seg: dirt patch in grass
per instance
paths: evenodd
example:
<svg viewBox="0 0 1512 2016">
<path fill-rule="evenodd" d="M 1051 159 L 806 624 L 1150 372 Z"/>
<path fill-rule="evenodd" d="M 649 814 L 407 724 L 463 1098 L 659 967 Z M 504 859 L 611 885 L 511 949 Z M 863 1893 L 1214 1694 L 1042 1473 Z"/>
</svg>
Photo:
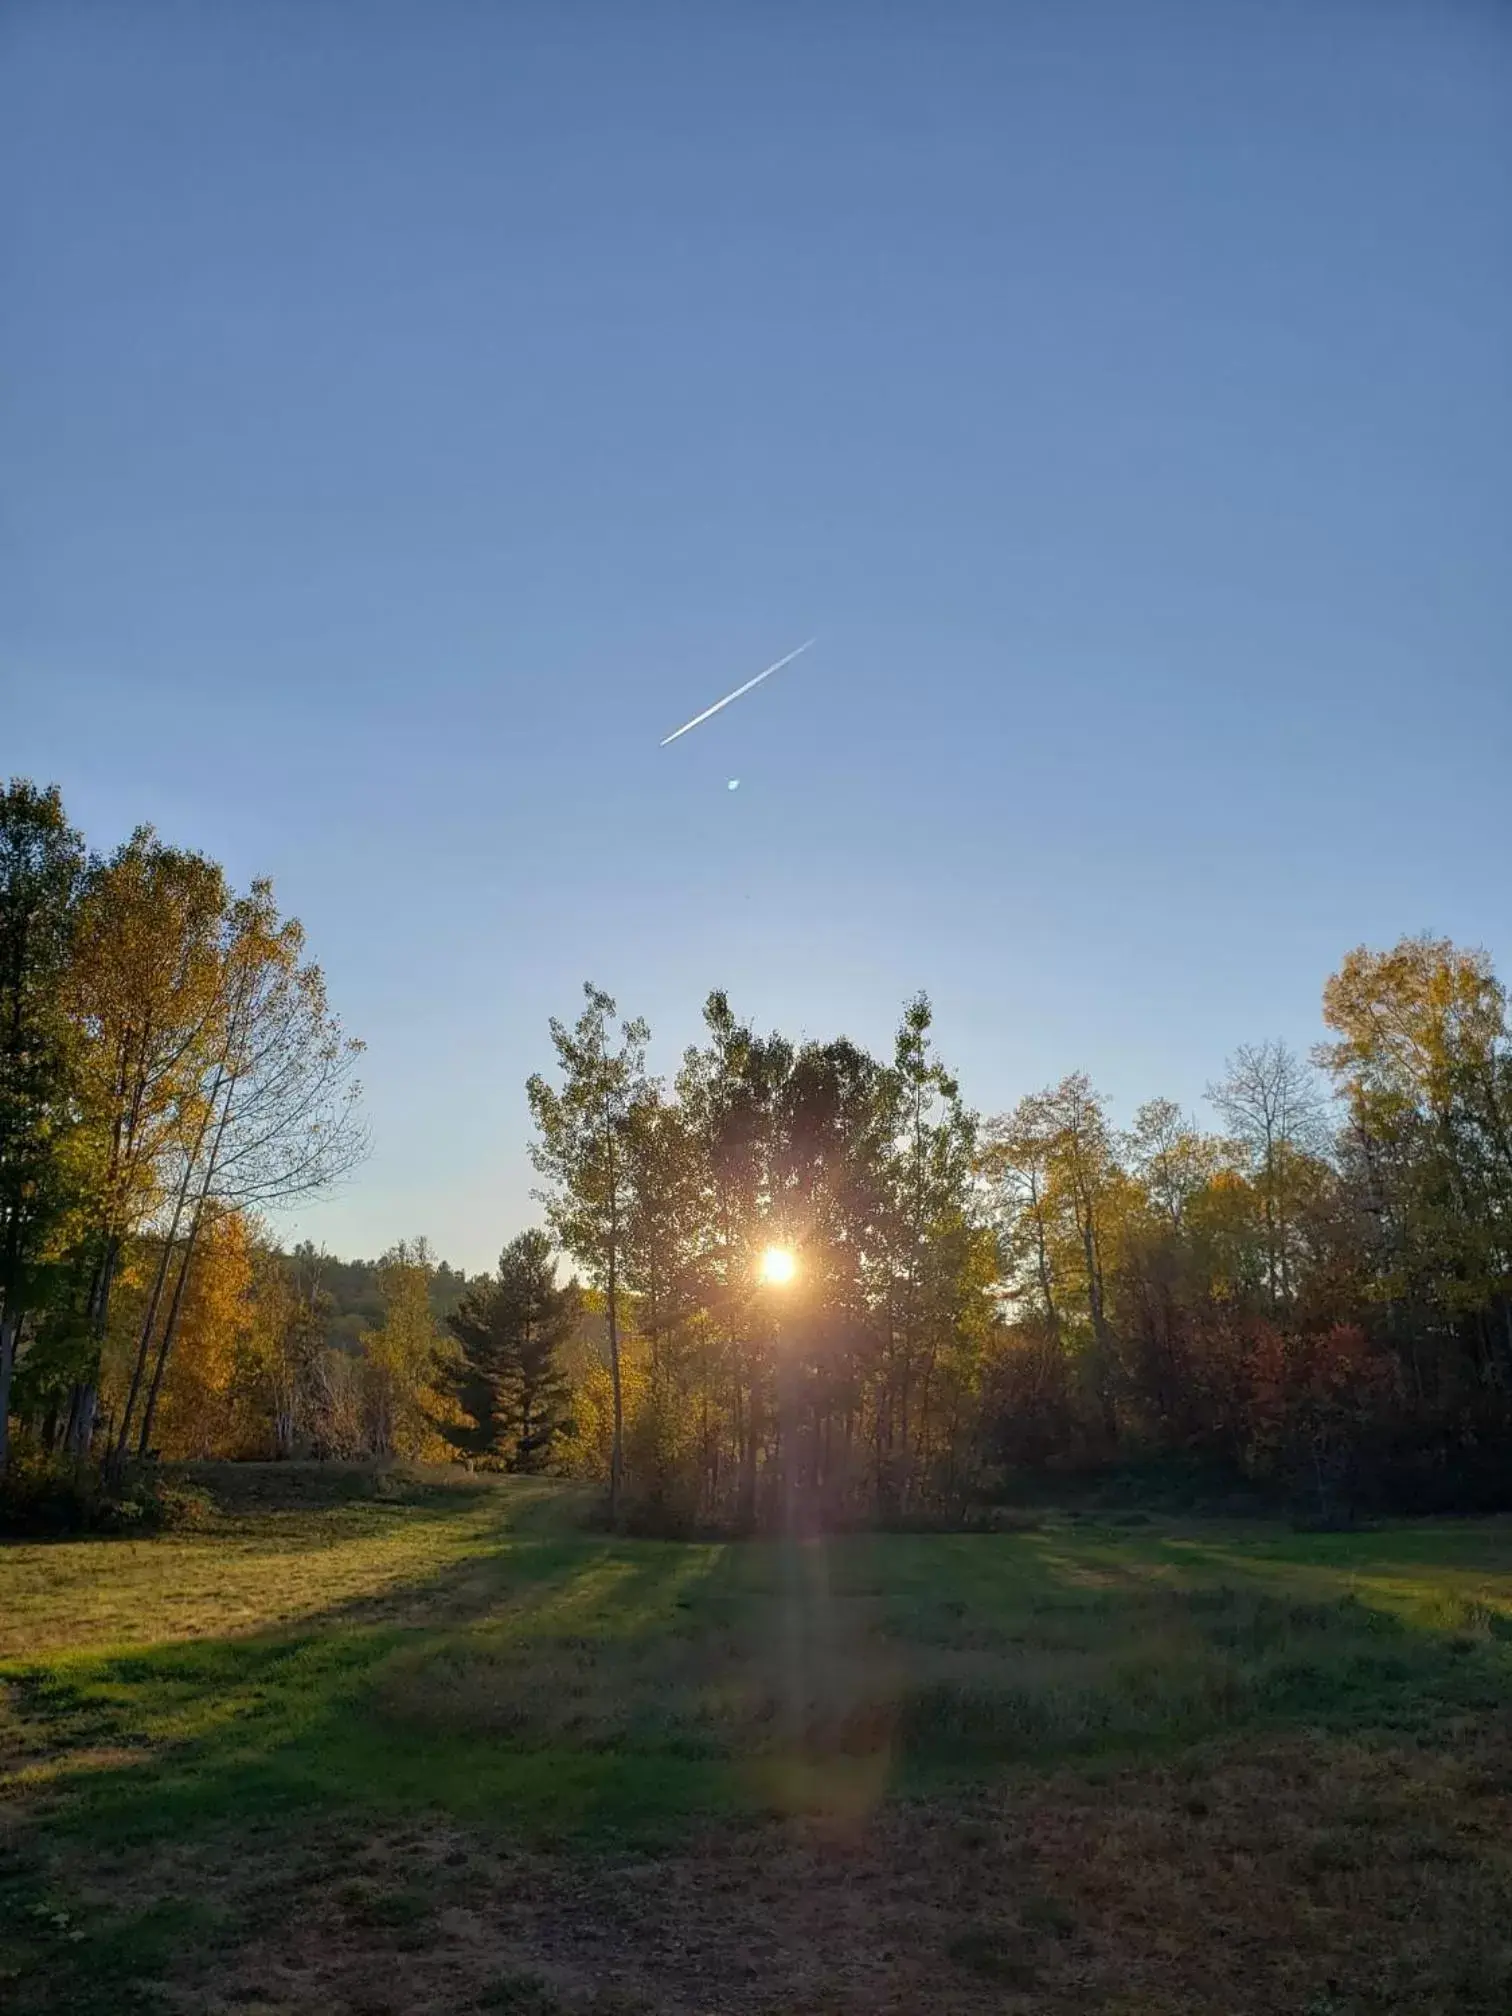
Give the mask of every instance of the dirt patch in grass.
<svg viewBox="0 0 1512 2016">
<path fill-rule="evenodd" d="M 363 1835 L 346 1829 L 280 1834 L 54 1870 L 35 1896 L 64 1926 L 37 1915 L 35 1959 L 87 1981 L 90 1951 L 119 1957 L 122 1926 L 191 1896 L 213 1904 L 219 1930 L 165 1960 L 149 1988 L 159 2007 L 202 2016 L 387 2016 L 493 2009 L 549 2016 L 641 2010 L 667 2016 L 984 2016 L 987 2010 L 1257 2016 L 1503 2015 L 1512 2004 L 1512 1740 L 1502 1728 L 1462 1728 L 1449 1751 L 1295 1736 L 1206 1747 L 1160 1764 L 1117 1765 L 883 1808 L 862 1819 L 720 1825 L 673 1853 L 600 1855 L 518 1850 L 439 1823 Z M 24 1971 L 8 1985 L 17 2011 L 70 2006 L 37 1993 Z"/>
</svg>

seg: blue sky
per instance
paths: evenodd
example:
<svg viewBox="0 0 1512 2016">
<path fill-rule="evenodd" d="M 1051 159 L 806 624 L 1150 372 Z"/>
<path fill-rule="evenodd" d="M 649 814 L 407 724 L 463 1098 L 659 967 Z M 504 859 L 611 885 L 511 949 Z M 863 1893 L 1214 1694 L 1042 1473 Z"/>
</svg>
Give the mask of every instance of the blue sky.
<svg viewBox="0 0 1512 2016">
<path fill-rule="evenodd" d="M 886 1045 L 904 996 L 930 990 L 942 1049 L 987 1111 L 1075 1066 L 1089 1069 L 1123 1116 L 1157 1090 L 1193 1103 L 1239 1041 L 1317 1038 L 1320 983 L 1348 946 L 1430 926 L 1512 957 L 1506 769 L 1512 748 L 1512 263 L 1508 254 L 1512 15 L 1456 0 L 723 5 L 94 5 L 12 0 L 0 25 L 0 766 L 57 782 L 96 845 L 144 820 L 276 886 L 306 925 L 348 1026 L 365 1039 L 372 1161 L 302 1228 L 348 1253 L 422 1230 L 452 1259 L 478 1267 L 532 1214 L 523 1082 L 589 975 L 653 1022 L 656 1062 L 670 1068 L 715 984 L 759 1024 Z M 814 651 L 668 751 L 669 729 L 815 630 Z"/>
</svg>

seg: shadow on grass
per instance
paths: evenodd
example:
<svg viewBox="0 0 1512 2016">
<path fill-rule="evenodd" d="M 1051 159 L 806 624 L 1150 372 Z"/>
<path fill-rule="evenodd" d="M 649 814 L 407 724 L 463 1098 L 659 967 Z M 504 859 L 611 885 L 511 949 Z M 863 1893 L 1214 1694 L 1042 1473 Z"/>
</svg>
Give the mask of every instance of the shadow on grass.
<svg viewBox="0 0 1512 2016">
<path fill-rule="evenodd" d="M 408 1664 L 444 1661 L 473 1638 L 512 1638 L 545 1654 L 560 1631 L 621 1645 L 654 1632 L 689 1579 L 688 1549 L 505 1535 L 495 1546 L 400 1588 L 335 1604 L 290 1631 L 162 1644 L 121 1654 L 64 1654 L 41 1665 L 14 1661 L 3 1671 L 11 1701 L 9 1804 L 35 1808 L 67 1832 L 107 1827 L 116 1839 L 140 1839 L 277 1812 L 348 1805 L 392 1812 L 427 1808 L 523 1831 L 618 1829 L 709 1803 L 692 1761 L 539 1744 L 524 1730 L 507 1740 L 395 1713 L 384 1695 L 385 1679 Z M 423 1612 L 421 1624 L 373 1623 L 374 1608 Z"/>
<path fill-rule="evenodd" d="M 1480 1601 L 1412 1617 L 1313 1585 L 1307 1562 L 1295 1562 L 1296 1588 L 1276 1587 L 1277 1564 L 1236 1543 L 1143 1535 L 1136 1541 L 1058 1535 L 852 1538 L 831 1543 L 706 1545 L 600 1539 L 563 1531 L 561 1501 L 549 1488 L 511 1503 L 511 1517 L 464 1558 L 383 1591 L 334 1603 L 293 1629 L 9 1665 L 11 1806 L 65 1832 L 142 1841 L 295 1813 L 437 1814 L 538 1839 L 660 1837 L 690 1819 L 735 1807 L 870 1810 L 891 1786 L 1260 1726 L 1298 1725 L 1425 1735 L 1447 1715 L 1492 1712 L 1505 1700 L 1512 1655 L 1501 1611 Z"/>
</svg>

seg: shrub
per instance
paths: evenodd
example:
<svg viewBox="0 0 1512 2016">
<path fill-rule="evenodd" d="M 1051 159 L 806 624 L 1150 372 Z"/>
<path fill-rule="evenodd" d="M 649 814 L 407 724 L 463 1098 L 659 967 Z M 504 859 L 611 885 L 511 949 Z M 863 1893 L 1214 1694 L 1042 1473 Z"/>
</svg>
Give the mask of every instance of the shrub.
<svg viewBox="0 0 1512 2016">
<path fill-rule="evenodd" d="M 209 1497 L 197 1488 L 168 1478 L 151 1465 L 129 1469 L 119 1481 L 108 1481 L 97 1466 L 22 1448 L 14 1451 L 6 1476 L 0 1480 L 0 1535 L 11 1537 L 60 1537 L 90 1534 L 121 1536 L 202 1525 L 212 1512 Z"/>
</svg>

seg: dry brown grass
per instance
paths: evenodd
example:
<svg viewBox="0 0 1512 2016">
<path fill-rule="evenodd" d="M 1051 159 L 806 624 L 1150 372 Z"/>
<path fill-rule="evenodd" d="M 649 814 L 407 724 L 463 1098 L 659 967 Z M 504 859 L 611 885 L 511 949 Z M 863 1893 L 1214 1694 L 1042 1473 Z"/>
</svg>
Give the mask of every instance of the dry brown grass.
<svg viewBox="0 0 1512 2016">
<path fill-rule="evenodd" d="M 1503 1728 L 1464 1729 L 1452 1754 L 1297 1736 L 1211 1748 L 1165 1764 L 1124 1765 L 881 1809 L 862 1820 L 712 1827 L 677 1852 L 605 1858 L 511 1850 L 439 1823 L 384 1830 L 355 1842 L 317 1833 L 272 1844 L 148 1857 L 129 1879 L 141 1898 L 210 1885 L 241 1934 L 208 1973 L 187 1962 L 165 1984 L 166 2005 L 199 2016 L 404 2016 L 484 2008 L 536 2013 L 640 2009 L 672 2016 L 986 2016 L 986 2012 L 1106 2012 L 1115 2016 L 1386 2016 L 1504 2016 L 1512 2002 L 1512 1744 Z M 79 1885 L 121 1899 L 122 1873 L 101 1863 Z"/>
</svg>

